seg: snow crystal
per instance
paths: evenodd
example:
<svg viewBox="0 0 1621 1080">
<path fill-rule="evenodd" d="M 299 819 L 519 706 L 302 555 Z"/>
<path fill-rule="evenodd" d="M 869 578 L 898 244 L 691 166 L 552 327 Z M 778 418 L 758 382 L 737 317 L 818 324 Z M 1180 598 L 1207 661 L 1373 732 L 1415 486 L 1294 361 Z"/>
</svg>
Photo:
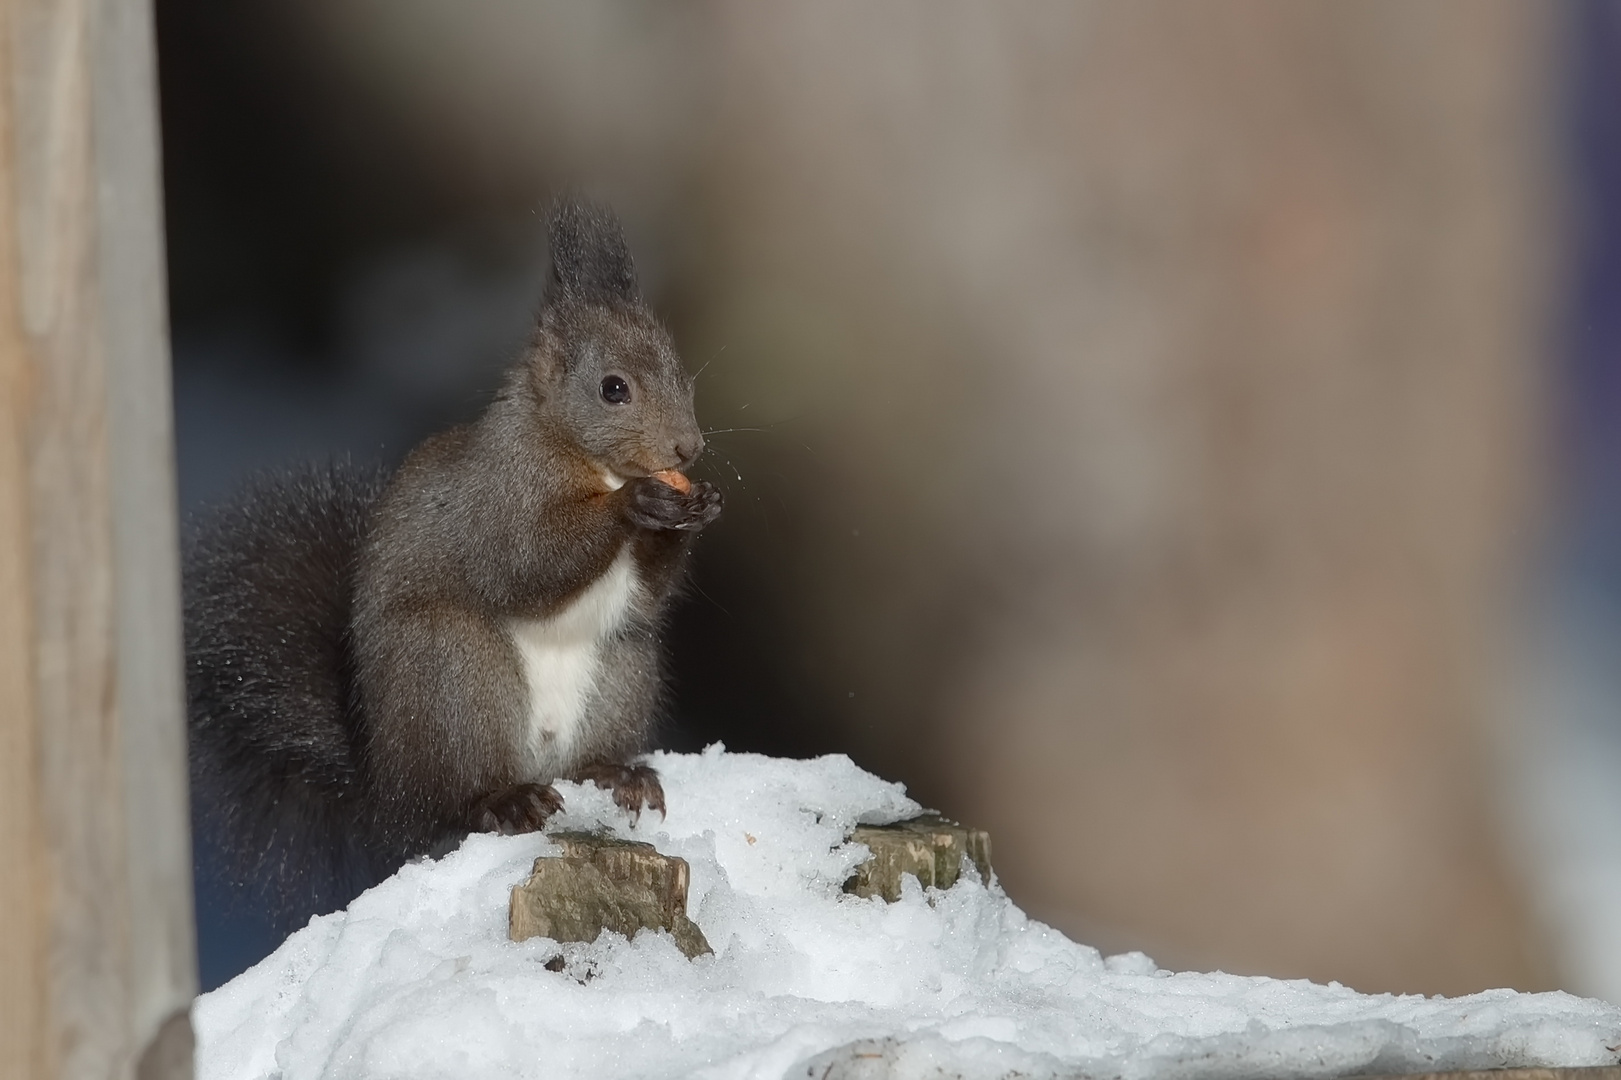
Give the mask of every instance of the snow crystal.
<svg viewBox="0 0 1621 1080">
<path fill-rule="evenodd" d="M 1464 1068 L 1614 1064 L 1621 1046 L 1621 1008 L 1568 995 L 1495 991 L 1454 999 L 1359 994 L 1335 984 L 1163 971 L 1139 952 L 1106 958 L 1024 915 L 994 883 L 982 883 L 970 867 L 951 890 L 924 890 L 910 878 L 897 904 L 845 895 L 840 886 L 868 853 L 845 839 L 856 823 L 890 823 L 921 811 L 900 787 L 865 773 L 842 755 L 797 762 L 711 749 L 699 755 L 655 754 L 670 806 L 667 820 L 648 813 L 635 824 L 595 787 L 558 784 L 567 804 L 552 829 L 606 828 L 689 861 L 689 912 L 716 952 L 688 962 L 666 933 L 608 934 L 591 944 L 506 940 L 508 897 L 538 856 L 558 851 L 544 836 L 473 836 L 445 859 L 411 864 L 339 913 L 314 919 L 261 963 L 195 1004 L 198 1076 L 206 1080 L 396 1077 L 700 1077 L 706 1080 L 842 1075 L 909 1077 L 1093 1076 L 1126 1078 L 1310 1077 Z"/>
</svg>

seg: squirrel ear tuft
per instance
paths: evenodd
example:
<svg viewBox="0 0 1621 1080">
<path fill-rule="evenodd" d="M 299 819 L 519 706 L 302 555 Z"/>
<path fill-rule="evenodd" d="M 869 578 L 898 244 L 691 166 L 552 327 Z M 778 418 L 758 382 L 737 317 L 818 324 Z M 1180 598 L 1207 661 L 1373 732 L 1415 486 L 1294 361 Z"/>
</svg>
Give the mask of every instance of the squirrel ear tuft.
<svg viewBox="0 0 1621 1080">
<path fill-rule="evenodd" d="M 549 214 L 549 236 L 552 270 L 548 299 L 572 298 L 585 300 L 613 298 L 634 301 L 639 298 L 634 268 L 619 220 L 609 208 L 570 193 L 554 201 Z"/>
</svg>

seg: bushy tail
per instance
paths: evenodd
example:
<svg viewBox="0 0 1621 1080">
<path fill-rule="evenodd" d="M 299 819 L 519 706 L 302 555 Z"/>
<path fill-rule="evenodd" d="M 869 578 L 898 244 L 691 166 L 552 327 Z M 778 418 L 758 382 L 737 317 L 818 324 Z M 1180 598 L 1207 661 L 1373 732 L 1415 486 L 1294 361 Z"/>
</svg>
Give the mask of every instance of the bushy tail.
<svg viewBox="0 0 1621 1080">
<path fill-rule="evenodd" d="M 250 904 L 273 906 L 288 930 L 315 914 L 340 907 L 395 868 L 396 861 L 369 839 L 362 719 L 355 688 L 348 632 L 356 563 L 369 515 L 386 479 L 384 473 L 343 464 L 259 477 L 229 502 L 212 507 L 189 522 L 184 551 L 185 649 L 194 821 L 200 851 L 222 852 L 225 872 Z"/>
</svg>

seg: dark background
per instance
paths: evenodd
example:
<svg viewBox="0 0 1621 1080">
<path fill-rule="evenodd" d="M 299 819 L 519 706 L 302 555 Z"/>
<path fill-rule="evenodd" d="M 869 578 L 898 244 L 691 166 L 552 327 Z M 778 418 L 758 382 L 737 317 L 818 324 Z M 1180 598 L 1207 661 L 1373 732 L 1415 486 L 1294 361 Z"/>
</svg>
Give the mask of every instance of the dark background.
<svg viewBox="0 0 1621 1080">
<path fill-rule="evenodd" d="M 521 344 L 547 272 L 539 211 L 558 188 L 585 183 L 621 208 L 648 295 L 701 377 L 699 418 L 718 433 L 703 471 L 728 491 L 728 515 L 699 549 L 692 590 L 673 626 L 675 693 L 663 744 L 794 755 L 844 751 L 946 811 L 993 827 L 1009 892 L 1036 915 L 1108 951 L 1143 947 L 1165 964 L 1338 979 L 1365 989 L 1466 990 L 1500 983 L 1621 994 L 1597 943 L 1621 934 L 1570 894 L 1602 900 L 1603 866 L 1621 867 L 1621 808 L 1568 809 L 1546 791 L 1573 785 L 1559 752 L 1526 769 L 1567 684 L 1592 688 L 1585 738 L 1621 738 L 1621 719 L 1601 677 L 1621 631 L 1621 13 L 1598 0 L 1516 13 L 1503 5 L 1383 4 L 1305 14 L 1282 4 L 1236 3 L 1214 18 L 1188 5 L 1080 4 L 1062 18 L 1028 5 L 989 12 L 603 4 L 585 9 L 310 0 L 161 0 L 157 3 L 180 491 L 185 513 L 257 469 L 332 455 L 393 462 L 429 431 L 474 417 Z M 213 986 L 274 946 L 275 931 L 206 889 L 198 895 L 204 986 Z M 1505 686 L 1494 658 L 1505 640 L 1525 669 Z"/>
</svg>

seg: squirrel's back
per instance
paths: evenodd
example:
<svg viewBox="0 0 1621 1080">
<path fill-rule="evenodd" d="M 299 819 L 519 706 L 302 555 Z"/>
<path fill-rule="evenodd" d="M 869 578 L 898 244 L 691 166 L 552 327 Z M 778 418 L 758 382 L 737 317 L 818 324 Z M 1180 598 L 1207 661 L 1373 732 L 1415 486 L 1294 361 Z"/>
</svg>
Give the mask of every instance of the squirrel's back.
<svg viewBox="0 0 1621 1080">
<path fill-rule="evenodd" d="M 380 862 L 365 803 L 363 724 L 355 687 L 349 629 L 357 561 L 369 514 L 387 479 L 381 470 L 337 464 L 257 477 L 231 499 L 200 514 L 188 525 L 184 555 L 185 648 L 195 828 L 203 845 L 223 855 L 227 877 L 279 892 L 280 905 L 301 914 L 337 907 L 393 868 Z"/>
</svg>

